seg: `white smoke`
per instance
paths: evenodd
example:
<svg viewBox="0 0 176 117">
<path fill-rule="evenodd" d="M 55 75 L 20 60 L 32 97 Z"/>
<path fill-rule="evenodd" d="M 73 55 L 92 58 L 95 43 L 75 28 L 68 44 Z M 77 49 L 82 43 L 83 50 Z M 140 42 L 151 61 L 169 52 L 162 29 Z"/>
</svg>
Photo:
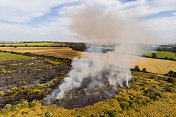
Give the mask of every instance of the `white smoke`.
<svg viewBox="0 0 176 117">
<path fill-rule="evenodd" d="M 92 7 L 88 7 L 73 16 L 71 25 L 71 29 L 77 34 L 74 36 L 87 42 L 100 42 L 105 44 L 114 43 L 119 43 L 121 44 L 115 47 L 114 51 L 106 53 L 101 53 L 95 49 L 95 45 L 89 45 L 87 49 L 88 52 L 85 52 L 80 59 L 74 58 L 72 62 L 72 68 L 67 77 L 63 79 L 63 80 L 59 87 L 52 92 L 51 97 L 52 98 L 60 99 L 67 95 L 72 89 L 80 87 L 85 79 L 88 78 L 90 79 L 90 84 L 83 90 L 89 90 L 95 88 L 103 89 L 105 87 L 105 83 L 103 79 L 105 76 L 108 80 L 108 82 L 112 87 L 115 91 L 119 87 L 129 87 L 128 81 L 131 79 L 131 73 L 129 68 L 132 66 L 132 60 L 126 56 L 127 54 L 136 53 L 137 48 L 137 44 L 142 43 L 146 43 L 150 42 L 156 37 L 146 28 L 145 28 L 131 19 L 127 19 L 130 17 L 124 17 L 121 13 L 108 12 Z M 91 52 L 97 52 L 95 53 L 89 53 Z"/>
</svg>

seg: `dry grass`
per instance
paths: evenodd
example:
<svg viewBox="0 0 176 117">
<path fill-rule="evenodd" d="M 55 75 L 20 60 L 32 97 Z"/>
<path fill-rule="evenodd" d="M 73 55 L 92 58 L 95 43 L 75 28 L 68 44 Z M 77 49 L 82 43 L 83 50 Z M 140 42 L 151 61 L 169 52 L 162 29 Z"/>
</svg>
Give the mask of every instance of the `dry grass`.
<svg viewBox="0 0 176 117">
<path fill-rule="evenodd" d="M 176 115 L 176 93 L 174 92 L 165 92 L 164 89 L 165 86 L 173 86 L 172 88 L 175 90 L 174 84 L 168 83 L 162 80 L 150 79 L 147 77 L 142 76 L 144 75 L 133 75 L 133 78 L 138 78 L 137 81 L 133 82 L 132 87 L 129 89 L 119 89 L 119 93 L 113 97 L 113 98 L 98 102 L 93 105 L 84 107 L 85 108 L 78 108 L 72 109 L 70 110 L 59 107 L 55 105 L 46 106 L 42 106 L 39 102 L 33 109 L 28 108 L 24 108 L 18 111 L 14 111 L 4 115 L 7 117 L 11 117 L 14 116 L 21 117 L 19 116 L 30 117 L 36 117 L 45 116 L 45 113 L 50 112 L 53 114 L 53 117 L 78 117 L 82 116 L 87 117 L 93 116 L 91 117 L 98 117 L 96 116 L 101 115 L 105 112 L 112 111 L 114 110 L 119 116 L 120 117 L 168 117 L 175 117 Z M 144 95 L 144 90 L 151 89 L 153 88 L 154 86 L 166 96 L 162 98 L 159 98 L 155 101 Z M 136 107 L 130 105 L 128 110 L 124 109 L 119 105 L 122 103 L 130 103 L 130 102 L 136 105 Z M 146 100 L 146 99 L 150 101 L 147 103 L 142 103 L 147 101 Z M 141 84 L 145 84 L 143 86 L 139 85 Z M 107 117 L 112 116 L 107 116 L 106 114 Z"/>
<path fill-rule="evenodd" d="M 75 57 L 79 57 L 81 56 L 81 52 L 79 51 L 72 50 L 71 48 L 67 47 L 16 47 L 18 48 L 10 47 L 0 47 L 0 50 L 7 51 L 21 52 L 22 53 L 28 52 L 38 54 L 44 54 L 49 56 L 53 56 L 65 58 L 71 58 L 71 59 Z"/>
</svg>

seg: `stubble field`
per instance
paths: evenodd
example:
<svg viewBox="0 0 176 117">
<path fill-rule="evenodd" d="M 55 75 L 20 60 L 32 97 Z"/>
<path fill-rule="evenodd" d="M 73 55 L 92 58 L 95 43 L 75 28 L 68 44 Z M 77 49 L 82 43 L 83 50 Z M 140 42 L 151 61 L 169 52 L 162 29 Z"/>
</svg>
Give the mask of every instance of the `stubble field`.
<svg viewBox="0 0 176 117">
<path fill-rule="evenodd" d="M 11 47 L 0 47 L 0 50 L 7 51 L 12 51 L 17 52 L 24 53 L 28 52 L 38 54 L 43 54 L 49 56 L 53 56 L 61 58 L 68 58 L 73 59 L 75 57 L 79 57 L 81 56 L 81 52 L 79 51 L 72 50 L 71 48 L 67 47 L 15 47 L 17 48 Z"/>
</svg>

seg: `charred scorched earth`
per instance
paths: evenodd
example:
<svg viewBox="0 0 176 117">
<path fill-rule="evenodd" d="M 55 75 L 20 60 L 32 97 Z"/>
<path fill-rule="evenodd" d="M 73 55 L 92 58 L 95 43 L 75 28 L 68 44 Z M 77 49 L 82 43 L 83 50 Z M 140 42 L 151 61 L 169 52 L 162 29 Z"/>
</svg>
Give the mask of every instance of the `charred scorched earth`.
<svg viewBox="0 0 176 117">
<path fill-rule="evenodd" d="M 117 75 L 119 71 L 114 72 L 113 70 L 108 68 L 109 69 L 105 69 L 92 78 L 92 76 L 85 78 L 84 79 L 80 87 L 76 88 L 72 88 L 69 92 L 67 92 L 66 96 L 60 99 L 57 99 L 57 98 L 52 101 L 52 103 L 56 104 L 61 107 L 68 108 L 66 109 L 80 108 L 84 107 L 88 105 L 92 105 L 97 102 L 112 98 L 112 97 L 118 93 L 118 88 L 128 88 L 127 83 L 125 80 L 121 80 Z M 119 80 L 119 83 L 118 83 L 114 86 L 110 84 L 109 79 L 112 75 L 113 73 L 114 75 L 112 76 Z M 118 69 L 120 68 L 116 66 L 112 66 L 114 67 L 116 67 Z M 57 95 L 59 93 L 55 90 L 56 92 Z M 113 65 L 109 65 L 111 66 Z M 49 96 L 48 98 L 50 98 Z M 62 82 L 61 83 L 62 85 Z"/>
<path fill-rule="evenodd" d="M 0 95 L 0 107 L 2 107 L 7 104 L 16 104 L 21 99 L 25 99 L 31 101 L 34 99 L 41 99 L 45 96 L 43 94 L 39 95 L 34 94 L 30 95 L 24 93 L 18 93 L 21 91 L 18 89 L 23 89 L 26 87 L 34 87 L 38 84 L 43 84 L 48 82 L 55 78 L 59 77 L 63 77 L 69 70 L 69 65 L 65 64 L 53 64 L 47 60 L 45 60 L 41 58 L 39 59 L 40 58 L 36 59 L 26 60 L 7 62 L 1 62 L 0 65 L 0 89 L 1 93 L 3 92 L 7 92 L 5 93 Z M 17 94 L 12 94 L 15 92 Z M 15 90 L 14 92 L 12 91 Z"/>
</svg>

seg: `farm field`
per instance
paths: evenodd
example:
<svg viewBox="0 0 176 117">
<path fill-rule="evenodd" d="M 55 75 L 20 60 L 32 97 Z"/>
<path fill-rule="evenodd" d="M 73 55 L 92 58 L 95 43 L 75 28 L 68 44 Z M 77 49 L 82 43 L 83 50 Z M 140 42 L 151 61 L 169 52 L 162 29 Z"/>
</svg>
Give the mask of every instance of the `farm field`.
<svg viewBox="0 0 176 117">
<path fill-rule="evenodd" d="M 31 46 L 29 47 L 40 46 L 49 46 L 47 47 L 54 46 L 64 46 L 66 45 L 57 43 L 43 42 L 37 42 L 35 43 L 15 43 L 9 44 L 11 43 L 4 44 L 0 44 L 0 46 L 4 46 L 7 47 L 5 46 L 9 47 L 12 46 L 10 47 L 14 47 L 17 46 L 15 47 L 25 46 L 29 46 L 27 47 Z"/>
<path fill-rule="evenodd" d="M 91 57 L 95 57 L 97 56 L 95 55 L 99 53 L 94 53 L 82 52 L 74 50 L 68 47 L 16 47 L 18 48 L 10 47 L 0 47 L 0 50 L 11 51 L 25 53 L 25 52 L 29 52 L 37 54 L 44 54 L 50 56 L 54 56 L 58 57 L 67 58 L 67 57 L 73 59 L 75 57 L 87 56 L 87 58 Z M 160 59 L 148 58 L 136 56 L 129 56 L 125 55 L 124 58 L 130 58 L 131 62 L 132 60 L 134 64 L 127 67 L 133 67 L 137 65 L 139 65 L 140 69 L 145 68 L 146 68 L 148 72 L 164 74 L 168 73 L 170 70 L 175 71 L 176 71 L 176 61 Z M 124 63 L 120 61 L 122 60 L 111 60 L 118 63 L 115 64 L 117 64 Z M 103 56 L 101 57 L 106 57 L 106 53 L 105 53 L 101 55 Z M 168 53 L 170 52 L 165 52 Z M 117 57 L 112 57 L 115 58 Z"/>
<path fill-rule="evenodd" d="M 176 60 L 176 53 L 164 51 L 143 51 L 144 55 L 149 56 L 147 57 L 152 57 L 152 53 L 156 53 L 156 58 L 170 59 L 172 59 Z"/>
<path fill-rule="evenodd" d="M 7 61 L 19 60 L 26 59 L 30 59 L 31 57 L 24 56 L 20 55 L 15 55 L 13 54 L 0 52 L 0 62 Z"/>
<path fill-rule="evenodd" d="M 28 52 L 38 54 L 43 54 L 49 56 L 53 56 L 63 58 L 68 58 L 73 59 L 75 57 L 79 57 L 81 56 L 81 52 L 80 51 L 72 50 L 71 48 L 67 47 L 16 47 L 18 48 L 10 47 L 0 47 L 0 50 L 5 51 L 12 51 L 17 52 L 24 53 Z"/>
<path fill-rule="evenodd" d="M 160 59 L 148 58 L 136 56 L 126 55 L 120 55 L 122 59 L 120 59 L 116 58 L 116 55 L 113 56 L 115 57 L 111 57 L 111 63 L 108 64 L 114 64 L 124 66 L 125 64 L 127 68 L 128 67 L 131 68 L 136 66 L 137 64 L 142 71 L 142 68 L 146 68 L 148 72 L 163 74 L 165 74 L 169 72 L 170 70 L 175 71 L 176 71 L 176 61 Z M 84 54 L 83 52 L 83 56 L 87 56 L 85 57 L 88 58 L 93 59 L 98 53 L 94 54 L 96 53 L 86 53 Z M 132 61 L 133 65 L 127 63 L 123 64 L 121 63 L 124 63 L 123 60 L 126 60 L 122 58 L 129 58 L 130 61 Z M 101 57 L 103 58 L 104 57 L 108 57 L 108 54 L 104 53 L 103 53 Z M 119 56 L 118 54 L 117 56 Z M 100 57 L 99 59 L 101 59 Z"/>
</svg>

